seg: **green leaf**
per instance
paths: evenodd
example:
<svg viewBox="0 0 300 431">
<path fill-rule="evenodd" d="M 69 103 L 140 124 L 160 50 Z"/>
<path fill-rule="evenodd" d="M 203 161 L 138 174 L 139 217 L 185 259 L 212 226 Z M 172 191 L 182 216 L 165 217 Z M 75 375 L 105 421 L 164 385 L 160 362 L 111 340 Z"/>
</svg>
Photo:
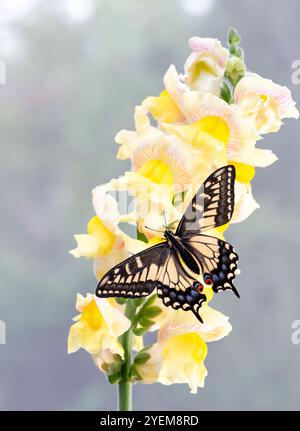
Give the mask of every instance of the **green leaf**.
<svg viewBox="0 0 300 431">
<path fill-rule="evenodd" d="M 120 382 L 121 378 L 121 373 L 118 373 L 114 374 L 108 375 L 108 380 L 110 384 L 115 384 Z"/>
<path fill-rule="evenodd" d="M 236 56 L 232 56 L 227 63 L 225 73 L 225 75 L 228 79 L 234 88 L 236 86 L 239 81 L 245 74 L 246 68 L 244 63 L 242 59 Z"/>
<path fill-rule="evenodd" d="M 140 352 L 135 356 L 134 361 L 134 363 L 140 365 L 141 365 L 147 362 L 150 358 L 151 357 L 149 353 L 145 352 Z"/>
<path fill-rule="evenodd" d="M 137 239 L 146 243 L 148 243 L 148 240 L 144 233 L 137 231 Z"/>
<path fill-rule="evenodd" d="M 145 303 L 144 304 L 143 308 L 144 306 L 144 308 L 148 307 L 153 304 L 156 300 L 157 298 L 157 294 L 152 294 L 154 295 L 149 296 Z"/>
<path fill-rule="evenodd" d="M 136 307 L 140 307 L 138 306 L 142 305 L 145 300 L 144 298 L 136 298 L 138 299 L 134 299 L 133 301 Z"/>
<path fill-rule="evenodd" d="M 125 298 L 120 297 L 116 297 L 115 299 L 118 304 L 121 305 L 125 304 L 127 301 L 127 299 Z"/>
<path fill-rule="evenodd" d="M 137 371 L 137 366 L 136 368 L 135 364 L 133 364 L 130 369 L 130 376 L 138 378 L 136 379 L 138 380 L 142 380 L 142 378 L 138 370 Z"/>
<path fill-rule="evenodd" d="M 114 362 L 107 364 L 103 364 L 103 368 L 105 371 L 107 375 L 113 375 L 119 372 L 120 371 L 123 364 L 123 360 L 119 357 Z"/>
<path fill-rule="evenodd" d="M 229 51 L 232 56 L 235 56 L 235 54 L 237 47 L 234 45 L 229 47 Z"/>
<path fill-rule="evenodd" d="M 137 327 L 137 326 L 140 322 L 140 320 L 144 315 L 145 310 L 151 306 L 156 300 L 157 299 L 157 295 L 155 294 L 148 297 L 148 298 L 140 308 L 134 319 L 133 323 L 133 327 Z M 151 327 L 153 323 L 153 322 L 152 321 L 150 325 Z M 142 323 L 142 326 L 149 326 L 149 325 L 143 325 Z"/>
<path fill-rule="evenodd" d="M 244 54 L 243 50 L 239 47 L 235 46 L 231 46 L 229 50 L 232 56 L 238 57 L 238 58 L 242 59 L 244 58 Z"/>
<path fill-rule="evenodd" d="M 236 56 L 242 60 L 244 59 L 244 52 L 242 48 L 238 47 L 236 47 L 235 54 Z"/>
<path fill-rule="evenodd" d="M 155 324 L 155 322 L 147 318 L 143 315 L 142 315 L 139 320 L 139 324 L 143 327 L 145 327 L 149 328 Z"/>
<path fill-rule="evenodd" d="M 235 29 L 232 27 L 230 27 L 228 31 L 228 33 L 227 37 L 229 46 L 232 45 L 238 45 L 240 43 L 241 39 L 239 34 L 236 29 Z"/>
<path fill-rule="evenodd" d="M 232 95 L 231 90 L 227 84 L 226 82 L 223 82 L 220 93 L 220 97 L 224 100 L 229 104 L 233 103 L 232 102 Z"/>
<path fill-rule="evenodd" d="M 143 316 L 147 318 L 154 318 L 159 315 L 162 311 L 160 307 L 156 306 L 148 306 L 144 311 Z"/>
<path fill-rule="evenodd" d="M 149 327 L 141 327 L 139 328 L 135 328 L 134 327 L 133 332 L 136 336 L 140 336 L 145 334 L 149 329 Z"/>
</svg>

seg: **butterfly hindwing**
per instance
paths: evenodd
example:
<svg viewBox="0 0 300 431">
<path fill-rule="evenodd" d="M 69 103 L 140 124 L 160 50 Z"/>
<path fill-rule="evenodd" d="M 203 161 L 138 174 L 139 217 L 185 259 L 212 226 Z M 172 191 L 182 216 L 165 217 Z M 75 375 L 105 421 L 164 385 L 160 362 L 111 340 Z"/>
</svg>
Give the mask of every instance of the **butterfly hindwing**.
<svg viewBox="0 0 300 431">
<path fill-rule="evenodd" d="M 234 207 L 234 192 L 235 170 L 234 166 L 228 165 L 217 170 L 209 176 L 192 199 L 183 216 L 176 230 L 176 234 L 182 237 L 187 236 L 191 236 L 215 227 L 223 225 L 229 222 L 232 216 Z"/>
<path fill-rule="evenodd" d="M 177 256 L 176 252 L 171 249 L 168 257 L 160 274 L 157 287 L 158 297 L 162 299 L 164 305 L 172 307 L 174 309 L 182 309 L 186 311 L 190 310 L 194 312 L 199 320 L 202 321 L 199 311 L 202 305 L 206 300 L 206 296 L 198 290 L 199 283 L 189 274 L 185 271 Z"/>
<path fill-rule="evenodd" d="M 165 285 L 159 283 L 157 287 L 158 297 L 161 298 L 165 306 L 171 307 L 176 310 L 181 309 L 185 311 L 192 310 L 199 320 L 203 323 L 200 313 L 200 309 L 202 305 L 207 299 L 205 294 L 199 293 L 195 286 L 195 282 L 194 281 L 192 287 L 189 287 L 183 291 L 179 291 L 174 288 L 170 288 L 169 286 Z"/>
<path fill-rule="evenodd" d="M 101 297 L 117 297 L 136 298 L 149 295 L 156 286 L 159 274 L 165 262 L 169 255 L 170 250 L 166 242 L 165 242 L 152 246 L 145 250 L 130 257 L 113 268 L 105 274 L 98 284 L 96 291 L 96 296 Z"/>
<path fill-rule="evenodd" d="M 231 289 L 237 296 L 239 296 L 237 291 L 233 284 L 233 281 L 237 272 L 237 267 L 238 255 L 230 244 L 220 239 L 210 236 L 201 234 L 183 240 L 184 245 L 197 259 L 200 263 L 202 268 L 204 282 L 209 280 L 213 290 L 216 292 L 223 290 Z"/>
</svg>

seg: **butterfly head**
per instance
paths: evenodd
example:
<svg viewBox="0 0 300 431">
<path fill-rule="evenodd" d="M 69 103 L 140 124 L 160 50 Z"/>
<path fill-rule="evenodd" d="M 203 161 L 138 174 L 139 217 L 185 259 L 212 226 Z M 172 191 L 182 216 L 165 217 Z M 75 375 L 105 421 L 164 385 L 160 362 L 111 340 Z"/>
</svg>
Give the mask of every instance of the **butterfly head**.
<svg viewBox="0 0 300 431">
<path fill-rule="evenodd" d="M 166 228 L 164 232 L 164 236 L 167 241 L 171 244 L 175 242 L 174 241 L 176 242 L 176 239 L 174 234 L 172 230 L 167 227 Z"/>
</svg>

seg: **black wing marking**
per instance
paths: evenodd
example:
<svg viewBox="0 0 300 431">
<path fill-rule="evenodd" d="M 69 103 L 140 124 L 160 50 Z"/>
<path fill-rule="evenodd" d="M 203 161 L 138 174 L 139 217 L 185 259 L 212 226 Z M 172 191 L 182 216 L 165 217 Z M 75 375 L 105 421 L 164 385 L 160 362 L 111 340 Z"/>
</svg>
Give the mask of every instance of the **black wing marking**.
<svg viewBox="0 0 300 431">
<path fill-rule="evenodd" d="M 228 165 L 217 170 L 208 177 L 193 198 L 185 212 L 176 230 L 176 235 L 182 237 L 195 235 L 212 228 L 223 225 L 230 221 L 234 208 L 234 193 L 235 167 L 232 165 Z"/>
<path fill-rule="evenodd" d="M 163 242 L 147 249 L 130 257 L 114 267 L 104 275 L 98 284 L 96 291 L 96 296 L 101 297 L 115 297 L 136 298 L 149 295 L 157 285 L 158 277 L 170 253 L 170 249 L 167 243 Z"/>
<path fill-rule="evenodd" d="M 105 275 L 100 281 L 96 290 L 96 296 L 101 297 L 115 297 L 136 298 L 149 295 L 156 286 L 158 295 L 163 301 L 164 305 L 169 306 L 175 309 L 191 310 L 202 323 L 202 321 L 199 311 L 203 302 L 206 301 L 206 296 L 197 290 L 197 284 L 194 278 L 188 275 L 184 270 L 174 251 L 170 248 L 166 242 L 163 242 L 132 256 L 110 270 Z"/>
<path fill-rule="evenodd" d="M 223 290 L 231 289 L 239 298 L 239 294 L 233 284 L 233 281 L 237 272 L 238 255 L 230 244 L 224 241 L 214 237 L 206 235 L 197 235 L 183 240 L 184 245 L 198 260 L 202 268 L 204 281 L 211 285 L 212 289 L 216 292 Z"/>
<path fill-rule="evenodd" d="M 177 256 L 176 252 L 170 249 L 170 253 L 159 276 L 159 281 L 157 288 L 158 297 L 162 299 L 164 305 L 169 306 L 176 310 L 181 309 L 186 311 L 191 310 L 201 322 L 203 322 L 199 312 L 202 305 L 206 300 L 206 296 L 197 289 L 201 284 L 195 280 L 195 278 L 188 274 L 183 268 Z"/>
<path fill-rule="evenodd" d="M 165 306 L 171 306 L 174 310 L 182 309 L 185 311 L 191 310 L 196 316 L 201 323 L 203 323 L 200 313 L 201 306 L 207 299 L 205 294 L 199 293 L 195 287 L 189 287 L 184 291 L 179 292 L 178 290 L 174 289 L 162 284 L 158 284 L 157 289 L 158 293 L 158 297 L 161 298 Z"/>
</svg>

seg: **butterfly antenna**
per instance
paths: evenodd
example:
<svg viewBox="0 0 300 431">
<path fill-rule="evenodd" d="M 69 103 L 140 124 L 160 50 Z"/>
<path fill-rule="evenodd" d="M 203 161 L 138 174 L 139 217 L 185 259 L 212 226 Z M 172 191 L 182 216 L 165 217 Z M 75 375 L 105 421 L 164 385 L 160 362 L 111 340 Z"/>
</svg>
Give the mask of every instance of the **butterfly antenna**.
<svg viewBox="0 0 300 431">
<path fill-rule="evenodd" d="M 163 213 L 163 214 L 165 226 L 164 225 L 165 229 L 167 226 L 166 215 L 164 210 Z"/>
<path fill-rule="evenodd" d="M 162 230 L 158 230 L 151 228 L 147 226 L 143 226 L 149 230 L 162 233 L 163 231 Z"/>
</svg>

